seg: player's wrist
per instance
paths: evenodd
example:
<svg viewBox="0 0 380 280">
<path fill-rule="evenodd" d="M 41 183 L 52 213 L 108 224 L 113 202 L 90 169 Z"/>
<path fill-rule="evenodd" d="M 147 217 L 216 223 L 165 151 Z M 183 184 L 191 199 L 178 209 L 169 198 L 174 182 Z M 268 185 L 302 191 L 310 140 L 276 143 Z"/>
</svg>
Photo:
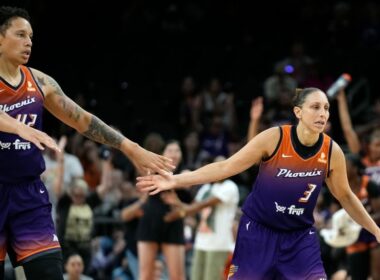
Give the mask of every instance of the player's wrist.
<svg viewBox="0 0 380 280">
<path fill-rule="evenodd" d="M 173 177 L 172 181 L 173 181 L 171 188 L 171 189 L 186 188 L 182 185 L 181 185 L 177 175 L 172 175 L 172 179 Z"/>
<path fill-rule="evenodd" d="M 10 132 L 16 134 L 20 136 L 23 132 L 25 129 L 25 125 L 18 121 L 16 121 L 14 125 L 10 126 L 15 130 Z"/>
<path fill-rule="evenodd" d="M 135 151 L 139 148 L 141 147 L 136 143 L 132 141 L 125 137 L 121 143 L 120 150 L 129 157 L 133 158 L 133 155 Z"/>
</svg>

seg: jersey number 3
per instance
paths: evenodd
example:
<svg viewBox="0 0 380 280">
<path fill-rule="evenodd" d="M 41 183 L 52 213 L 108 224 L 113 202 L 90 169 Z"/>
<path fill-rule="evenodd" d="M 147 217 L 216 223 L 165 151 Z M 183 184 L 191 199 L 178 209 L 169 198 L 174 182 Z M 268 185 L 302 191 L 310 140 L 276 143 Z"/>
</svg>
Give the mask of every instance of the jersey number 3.
<svg viewBox="0 0 380 280">
<path fill-rule="evenodd" d="M 317 185 L 313 184 L 308 184 L 308 191 L 307 189 L 304 193 L 304 196 L 299 199 L 299 202 L 303 203 L 307 203 L 313 191 L 316 189 Z"/>
</svg>

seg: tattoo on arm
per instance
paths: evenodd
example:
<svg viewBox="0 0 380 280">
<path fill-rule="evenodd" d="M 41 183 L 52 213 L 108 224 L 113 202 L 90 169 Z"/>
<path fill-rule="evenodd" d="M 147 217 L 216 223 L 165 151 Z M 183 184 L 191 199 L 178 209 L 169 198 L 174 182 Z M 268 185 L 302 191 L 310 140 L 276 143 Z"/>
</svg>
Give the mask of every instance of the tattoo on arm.
<svg viewBox="0 0 380 280">
<path fill-rule="evenodd" d="M 122 134 L 111 128 L 98 118 L 92 114 L 90 123 L 87 131 L 83 132 L 83 135 L 94 141 L 111 146 L 115 148 L 120 148 L 122 142 L 124 138 Z M 63 110 L 67 115 L 67 116 L 75 121 L 79 121 L 79 119 L 84 115 L 83 109 L 66 96 L 57 82 L 52 78 L 48 76 L 38 76 L 37 79 L 38 83 L 42 86 L 50 85 L 54 89 L 53 93 L 58 96 L 59 99 L 58 102 Z"/>
<path fill-rule="evenodd" d="M 89 127 L 87 131 L 83 132 L 83 135 L 89 138 L 90 139 L 100 143 L 109 145 L 115 148 L 120 148 L 122 142 L 124 138 L 124 136 L 118 132 L 107 125 L 105 123 L 95 116 L 92 116 L 92 118 Z"/>
<path fill-rule="evenodd" d="M 50 86 L 54 89 L 53 93 L 59 97 L 58 104 L 59 102 L 60 106 L 70 119 L 71 119 L 77 122 L 83 114 L 83 110 L 78 105 L 68 98 L 66 96 L 57 82 L 52 78 L 48 76 L 40 76 L 36 78 L 38 79 L 37 80 L 40 85 L 44 86 L 48 84 Z"/>
</svg>

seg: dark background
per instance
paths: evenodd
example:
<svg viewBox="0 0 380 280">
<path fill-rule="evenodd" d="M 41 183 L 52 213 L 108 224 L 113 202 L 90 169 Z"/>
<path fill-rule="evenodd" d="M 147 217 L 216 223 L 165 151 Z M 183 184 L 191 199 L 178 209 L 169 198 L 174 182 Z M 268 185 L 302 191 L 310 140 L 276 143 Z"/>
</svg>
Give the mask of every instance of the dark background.
<svg viewBox="0 0 380 280">
<path fill-rule="evenodd" d="M 365 94 L 374 98 L 379 92 L 378 65 L 380 61 L 380 36 L 379 5 L 374 1 L 320 1 L 316 0 L 288 1 L 200 1 L 193 0 L 167 1 L 56 1 L 30 0 L 26 1 L 0 1 L 4 4 L 24 7 L 31 13 L 34 32 L 33 51 L 29 66 L 39 69 L 55 78 L 68 96 L 79 101 L 78 96 L 84 97 L 83 106 L 108 123 L 119 127 L 123 133 L 140 142 L 148 131 L 158 131 L 168 138 L 177 137 L 179 90 L 181 81 L 185 75 L 193 75 L 200 85 L 205 84 L 211 77 L 216 76 L 233 84 L 241 134 L 245 133 L 252 98 L 263 93 L 262 85 L 265 79 L 272 74 L 274 63 L 290 54 L 290 46 L 297 39 L 305 44 L 306 54 L 321 61 L 322 70 L 337 78 L 342 72 L 350 72 L 355 82 L 363 78 L 366 82 Z M 56 133 L 59 126 L 51 116 L 47 115 L 44 128 L 50 133 Z M 346 5 L 349 9 L 343 18 L 337 12 L 338 5 Z M 360 112 L 354 117 L 354 121 L 361 121 Z"/>
</svg>

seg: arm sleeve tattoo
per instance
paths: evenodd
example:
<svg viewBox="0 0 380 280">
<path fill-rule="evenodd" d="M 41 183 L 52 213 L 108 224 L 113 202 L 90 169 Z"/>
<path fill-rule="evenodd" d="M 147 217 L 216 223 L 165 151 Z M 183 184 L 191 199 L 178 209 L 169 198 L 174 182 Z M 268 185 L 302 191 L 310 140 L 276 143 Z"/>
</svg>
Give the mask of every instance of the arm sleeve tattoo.
<svg viewBox="0 0 380 280">
<path fill-rule="evenodd" d="M 125 137 L 120 133 L 107 125 L 97 117 L 93 115 L 91 115 L 90 123 L 87 130 L 82 133 L 86 137 L 94 141 L 111 146 L 115 148 L 120 148 L 121 144 Z M 59 103 L 62 109 L 69 118 L 78 123 L 83 115 L 83 109 L 70 99 L 66 97 L 62 90 L 58 84 L 52 77 L 46 76 L 46 80 L 43 76 L 38 78 L 39 85 L 45 85 L 47 84 L 54 88 L 54 94 L 59 98 L 57 102 Z"/>
<path fill-rule="evenodd" d="M 115 148 L 120 148 L 122 142 L 124 138 L 124 136 L 120 133 L 110 127 L 98 118 L 96 116 L 92 115 L 91 121 L 90 123 L 87 131 L 83 132 L 83 135 L 89 138 L 90 139 L 100 143 L 109 145 Z"/>
</svg>

